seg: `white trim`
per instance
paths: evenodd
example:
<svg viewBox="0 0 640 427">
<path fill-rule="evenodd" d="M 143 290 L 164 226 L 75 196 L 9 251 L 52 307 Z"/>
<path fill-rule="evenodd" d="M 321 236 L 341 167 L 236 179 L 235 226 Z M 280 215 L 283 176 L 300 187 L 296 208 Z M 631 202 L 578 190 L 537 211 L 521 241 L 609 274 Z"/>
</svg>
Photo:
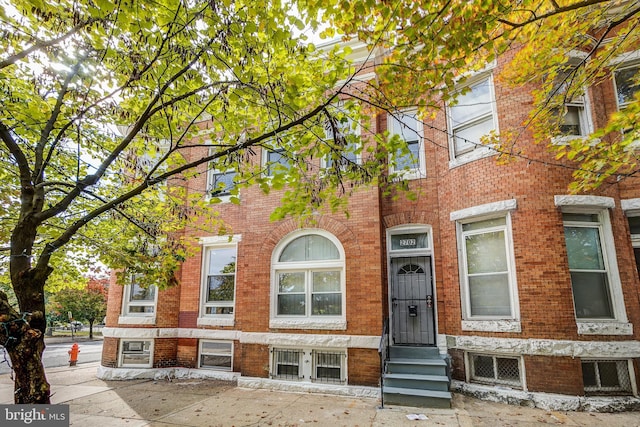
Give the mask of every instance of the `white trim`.
<svg viewBox="0 0 640 427">
<path fill-rule="evenodd" d="M 504 200 L 480 205 L 451 212 L 450 215 L 450 221 L 457 221 L 488 215 L 501 213 L 517 209 L 517 199 L 508 199 Z"/>
<path fill-rule="evenodd" d="M 226 317 L 215 317 L 212 315 L 206 317 L 201 315 L 202 316 L 197 318 L 197 327 L 206 326 L 235 326 L 235 319 L 232 317 L 224 318 Z M 225 316 L 223 315 L 216 315 L 219 316 Z M 228 316 L 234 316 L 232 315 L 225 315 Z"/>
<path fill-rule="evenodd" d="M 98 366 L 96 375 L 98 379 L 107 381 L 112 380 L 149 379 L 161 380 L 159 379 L 172 379 L 176 378 L 183 379 L 215 379 L 227 381 L 234 381 L 238 379 L 241 374 L 233 372 L 209 369 L 175 368 L 111 368 L 103 366 Z"/>
<path fill-rule="evenodd" d="M 240 242 L 242 239 L 242 234 L 235 234 L 231 236 L 228 235 L 224 236 L 207 236 L 199 238 L 199 244 L 204 246 L 209 245 L 225 245 L 225 244 L 229 245 Z"/>
<path fill-rule="evenodd" d="M 628 62 L 640 61 L 640 50 L 634 50 L 636 51 L 627 52 L 617 56 L 608 62 L 612 65 L 617 65 Z"/>
<path fill-rule="evenodd" d="M 584 321 L 577 320 L 577 330 L 579 335 L 633 335 L 633 326 L 631 323 L 619 322 L 606 322 Z"/>
<path fill-rule="evenodd" d="M 463 331 L 472 331 L 495 332 L 510 332 L 521 333 L 521 322 L 518 320 L 462 320 L 461 327 Z"/>
<path fill-rule="evenodd" d="M 106 338 L 142 339 L 165 338 L 189 338 L 219 340 L 237 340 L 242 343 L 270 345 L 316 347 L 347 348 L 355 348 L 378 349 L 381 336 L 357 335 L 320 334 L 294 334 L 259 332 L 244 332 L 236 330 L 224 330 L 189 328 L 133 328 L 103 327 L 102 334 Z"/>
<path fill-rule="evenodd" d="M 640 198 L 635 198 L 631 199 L 624 199 L 620 200 L 621 207 L 627 216 L 635 216 L 640 213 Z"/>
<path fill-rule="evenodd" d="M 605 412 L 635 411 L 640 403 L 640 399 L 628 396 L 617 397 L 598 396 L 594 397 L 572 396 L 540 392 L 533 392 L 486 385 L 466 383 L 456 380 L 451 381 L 451 391 L 461 393 L 484 400 L 525 407 L 535 407 L 550 411 L 572 411 Z"/>
<path fill-rule="evenodd" d="M 602 358 L 637 358 L 640 353 L 640 341 L 636 340 L 620 341 L 586 341 L 566 340 L 509 338 L 468 336 L 459 336 L 447 335 L 447 348 L 475 352 L 490 352 L 498 354 L 513 355 L 549 356 L 566 357 L 576 357 L 587 358 L 591 357 Z"/>
<path fill-rule="evenodd" d="M 238 387 L 257 389 L 266 389 L 280 391 L 310 393 L 319 393 L 342 396 L 370 398 L 376 399 L 380 397 L 380 389 L 376 387 L 357 386 L 336 384 L 332 383 L 324 384 L 326 383 L 299 381 L 291 381 L 261 378 L 251 377 L 238 377 Z"/>
<path fill-rule="evenodd" d="M 153 313 L 153 316 L 135 316 L 131 315 L 127 316 L 118 316 L 118 324 L 144 325 L 155 325 L 156 319 L 155 313 Z"/>
<path fill-rule="evenodd" d="M 347 324 L 346 320 L 327 320 L 317 319 L 319 320 L 305 318 L 301 319 L 289 319 L 271 318 L 269 322 L 269 328 L 274 329 L 307 329 L 330 330 L 347 330 Z"/>
<path fill-rule="evenodd" d="M 554 195 L 554 205 L 562 208 L 570 206 L 583 207 L 587 209 L 600 208 L 615 208 L 615 200 L 611 197 L 587 195 Z"/>
</svg>

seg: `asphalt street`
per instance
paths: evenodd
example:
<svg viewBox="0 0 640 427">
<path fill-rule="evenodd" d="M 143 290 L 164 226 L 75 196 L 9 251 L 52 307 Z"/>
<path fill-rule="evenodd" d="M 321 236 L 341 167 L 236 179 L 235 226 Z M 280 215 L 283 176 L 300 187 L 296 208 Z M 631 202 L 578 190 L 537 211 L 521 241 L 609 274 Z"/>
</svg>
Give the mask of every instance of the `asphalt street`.
<svg viewBox="0 0 640 427">
<path fill-rule="evenodd" d="M 68 352 L 71 348 L 72 342 L 67 342 L 63 343 L 47 342 L 43 356 L 43 360 L 45 368 L 50 368 L 68 366 L 69 362 L 69 356 Z M 90 341 L 87 340 L 83 341 L 78 341 L 80 352 L 78 356 L 78 365 L 85 363 L 96 362 L 101 360 L 102 347 L 103 341 L 99 340 Z M 0 374 L 5 374 L 10 372 L 10 367 L 6 360 L 9 356 L 4 354 L 4 349 L 0 347 Z"/>
</svg>

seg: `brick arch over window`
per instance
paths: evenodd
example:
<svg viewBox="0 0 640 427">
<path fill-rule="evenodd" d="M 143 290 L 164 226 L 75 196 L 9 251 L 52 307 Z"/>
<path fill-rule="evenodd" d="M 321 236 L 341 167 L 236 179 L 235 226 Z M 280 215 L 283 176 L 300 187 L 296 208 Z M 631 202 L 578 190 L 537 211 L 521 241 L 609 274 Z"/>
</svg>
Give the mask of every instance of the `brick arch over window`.
<svg viewBox="0 0 640 427">
<path fill-rule="evenodd" d="M 361 255 L 361 248 L 356 236 L 351 229 L 341 222 L 334 219 L 322 216 L 313 223 L 309 221 L 302 224 L 293 218 L 282 222 L 269 233 L 264 240 L 259 253 L 266 254 L 271 254 L 275 248 L 284 237 L 295 231 L 302 229 L 318 229 L 326 231 L 334 235 L 340 242 L 347 256 L 357 256 Z"/>
<path fill-rule="evenodd" d="M 433 216 L 428 216 L 426 212 L 401 212 L 394 214 L 385 216 L 383 219 L 383 222 L 385 229 L 392 228 L 398 226 L 410 224 L 430 224 L 434 222 Z"/>
</svg>

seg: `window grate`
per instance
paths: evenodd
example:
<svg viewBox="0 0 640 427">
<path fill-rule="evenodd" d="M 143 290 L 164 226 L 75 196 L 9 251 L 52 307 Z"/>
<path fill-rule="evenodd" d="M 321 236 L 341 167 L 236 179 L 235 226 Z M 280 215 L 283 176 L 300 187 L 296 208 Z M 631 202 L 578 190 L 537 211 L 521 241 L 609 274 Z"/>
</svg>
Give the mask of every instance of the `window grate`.
<svg viewBox="0 0 640 427">
<path fill-rule="evenodd" d="M 521 372 L 520 367 L 520 358 L 501 357 L 489 355 L 470 354 L 471 372 L 471 379 L 476 382 L 491 384 L 502 384 L 522 388 Z"/>
<path fill-rule="evenodd" d="M 292 380 L 297 380 L 301 378 L 302 374 L 300 367 L 301 367 L 301 359 L 303 354 L 303 350 L 293 349 L 273 349 L 272 352 L 273 357 L 272 372 L 271 376 L 274 378 Z"/>
<path fill-rule="evenodd" d="M 582 360 L 582 366 L 583 380 L 585 393 L 588 395 L 625 394 L 632 394 L 632 386 L 629 371 L 628 360 Z"/>
<path fill-rule="evenodd" d="M 314 351 L 312 352 L 313 358 L 313 367 L 312 381 L 324 383 L 329 383 L 340 384 L 345 382 L 344 373 L 344 362 L 346 357 L 345 353 L 339 352 Z"/>
</svg>

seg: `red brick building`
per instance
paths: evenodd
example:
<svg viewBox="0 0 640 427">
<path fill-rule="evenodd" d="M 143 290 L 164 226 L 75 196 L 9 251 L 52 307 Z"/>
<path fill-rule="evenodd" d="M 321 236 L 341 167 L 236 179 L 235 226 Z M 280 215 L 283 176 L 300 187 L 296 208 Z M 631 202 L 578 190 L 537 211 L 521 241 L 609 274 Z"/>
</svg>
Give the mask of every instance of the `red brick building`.
<svg viewBox="0 0 640 427">
<path fill-rule="evenodd" d="M 640 256 L 640 188 L 633 179 L 607 183 L 593 194 L 569 195 L 572 168 L 561 167 L 543 145 L 534 145 L 526 129 L 519 141 L 526 146 L 528 158 L 499 165 L 491 148 L 473 143 L 493 129 L 518 129 L 526 119 L 533 100 L 528 92 L 499 85 L 496 77 L 509 58 L 505 56 L 466 83 L 472 88 L 452 107 L 445 106 L 429 123 L 417 121 L 411 111 L 373 117 L 364 130 L 400 132 L 414 155 L 404 176 L 418 198 L 386 197 L 378 186 L 363 187 L 349 201 L 349 215 L 319 215 L 316 222 L 302 227 L 294 220 L 271 222 L 268 217 L 278 203 L 278 193 L 265 195 L 257 188 L 242 189 L 240 205 L 222 203 L 217 207 L 228 228 L 228 236 L 210 236 L 195 231 L 191 234 L 201 246 L 201 254 L 183 262 L 177 287 L 159 292 L 132 286 L 111 286 L 100 376 L 114 379 L 145 375 L 198 375 L 237 379 L 244 385 L 378 395 L 381 380 L 380 349 L 384 360 L 384 390 L 387 400 L 424 405 L 447 397 L 451 382 L 454 389 L 524 400 L 547 407 L 549 394 L 568 395 L 564 402 L 572 409 L 589 406 L 589 395 L 607 395 L 613 400 L 637 401 L 640 352 L 640 286 L 636 256 Z M 610 114 L 623 106 L 636 87 L 632 80 L 640 68 L 640 55 L 633 54 L 607 79 L 567 107 L 566 134 L 579 136 L 602 125 Z M 190 191 L 203 192 L 214 182 L 233 178 L 211 170 L 188 182 Z M 257 152 L 251 162 L 275 160 L 276 152 Z"/>
</svg>

